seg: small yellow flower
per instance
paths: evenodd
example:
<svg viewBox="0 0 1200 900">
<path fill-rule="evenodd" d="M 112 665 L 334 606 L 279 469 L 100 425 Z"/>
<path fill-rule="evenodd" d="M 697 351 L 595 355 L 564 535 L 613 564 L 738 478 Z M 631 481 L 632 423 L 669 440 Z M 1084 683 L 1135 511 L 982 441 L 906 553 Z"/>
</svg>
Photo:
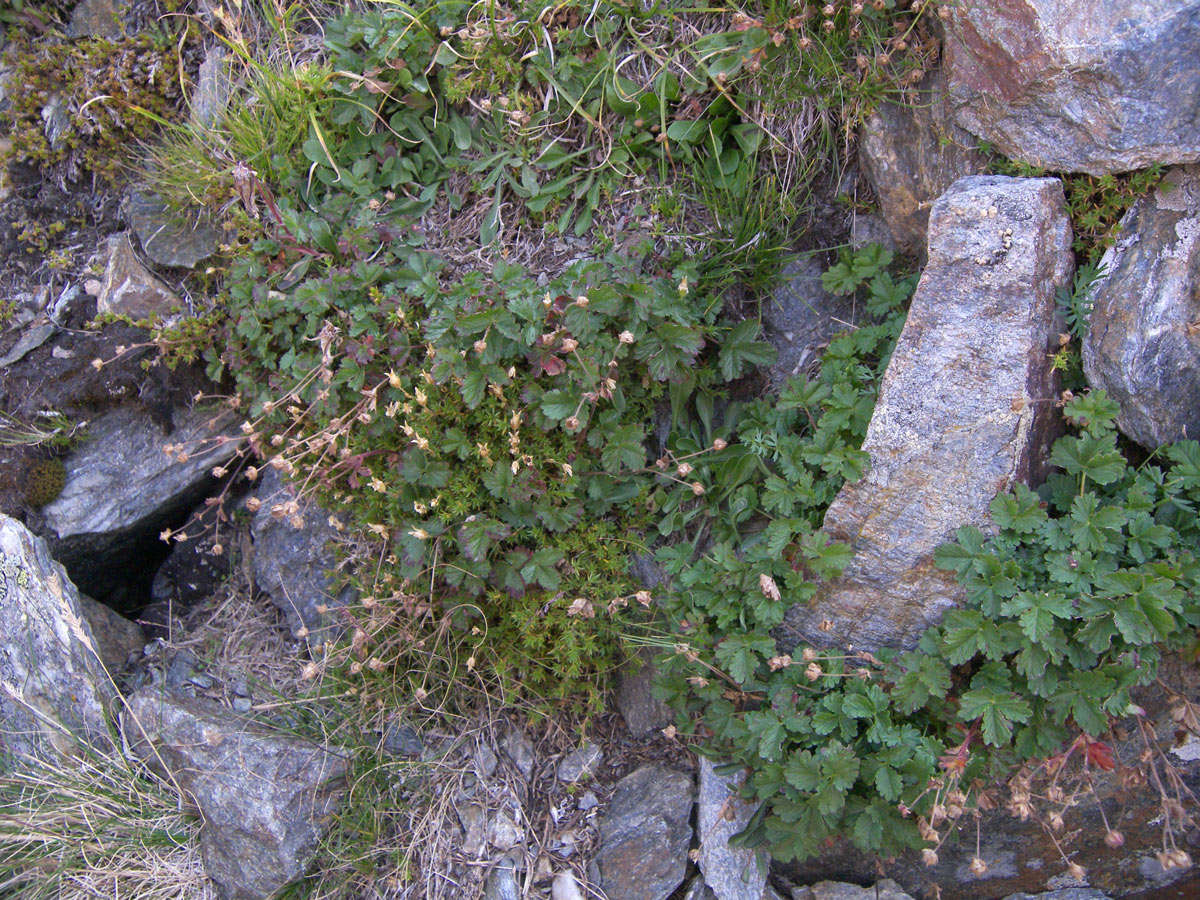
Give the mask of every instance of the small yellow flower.
<svg viewBox="0 0 1200 900">
<path fill-rule="evenodd" d="M 428 532 L 421 528 L 415 528 L 408 532 L 409 535 L 419 540 L 427 540 L 430 536 Z"/>
<path fill-rule="evenodd" d="M 379 493 L 387 493 L 387 485 L 377 476 L 371 478 L 369 485 L 373 490 Z"/>
</svg>

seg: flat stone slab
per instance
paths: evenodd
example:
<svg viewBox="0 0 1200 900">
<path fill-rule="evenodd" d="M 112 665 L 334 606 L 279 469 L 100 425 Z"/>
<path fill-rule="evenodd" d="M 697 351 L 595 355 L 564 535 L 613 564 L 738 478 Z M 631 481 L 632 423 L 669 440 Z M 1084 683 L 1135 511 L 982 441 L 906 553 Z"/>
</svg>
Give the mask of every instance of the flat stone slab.
<svg viewBox="0 0 1200 900">
<path fill-rule="evenodd" d="M 589 871 L 590 880 L 597 883 L 607 900 L 666 900 L 683 881 L 688 861 L 687 855 L 692 835 L 690 820 L 695 792 L 693 780 L 689 775 L 660 765 L 645 765 L 621 780 L 599 824 L 600 845 Z"/>
<path fill-rule="evenodd" d="M 932 553 L 964 524 L 990 529 L 989 503 L 1015 484 L 1039 482 L 1058 423 L 1056 382 L 1048 355 L 1058 331 L 1053 293 L 1072 273 L 1071 235 L 1059 180 L 971 176 L 960 179 L 933 205 L 929 230 L 929 261 L 916 290 L 904 328 L 887 369 L 862 449 L 870 455 L 870 471 L 859 483 L 845 485 L 826 514 L 824 529 L 833 539 L 850 543 L 855 555 L 841 578 L 821 586 L 811 603 L 791 608 L 778 635 L 786 648 L 804 642 L 819 645 L 913 648 L 922 632 L 963 596 L 952 574 L 935 568 Z"/>
</svg>

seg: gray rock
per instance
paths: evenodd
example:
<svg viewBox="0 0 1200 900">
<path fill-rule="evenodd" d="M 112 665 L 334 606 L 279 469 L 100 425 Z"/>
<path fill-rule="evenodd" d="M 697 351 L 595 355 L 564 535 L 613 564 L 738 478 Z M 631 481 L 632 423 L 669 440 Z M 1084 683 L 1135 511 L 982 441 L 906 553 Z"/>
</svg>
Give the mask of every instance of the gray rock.
<svg viewBox="0 0 1200 900">
<path fill-rule="evenodd" d="M 217 252 L 223 234 L 202 210 L 181 211 L 172 209 L 156 196 L 135 190 L 130 196 L 128 208 L 128 220 L 147 257 L 158 265 L 189 268 Z"/>
<path fill-rule="evenodd" d="M 793 900 L 914 900 L 890 879 L 882 879 L 871 887 L 865 888 L 853 884 L 825 881 L 793 891 Z"/>
<path fill-rule="evenodd" d="M 1200 439 L 1200 312 L 1196 299 L 1200 294 L 1200 165 L 1170 169 L 1156 193 L 1135 203 L 1122 220 L 1119 240 L 1103 257 L 1106 275 L 1093 291 L 1094 306 L 1083 346 L 1084 371 L 1093 387 L 1106 389 L 1123 407 L 1116 423 L 1122 432 L 1148 449 L 1186 437 Z"/>
<path fill-rule="evenodd" d="M 383 737 L 383 749 L 388 753 L 398 757 L 420 758 L 424 750 L 424 746 L 419 734 L 412 726 L 394 720 L 388 724 Z"/>
<path fill-rule="evenodd" d="M 81 611 L 91 627 L 99 657 L 110 674 L 114 674 L 124 669 L 131 654 L 140 652 L 145 642 L 145 635 L 138 624 L 120 615 L 116 611 L 86 595 L 80 594 Z"/>
<path fill-rule="evenodd" d="M 174 413 L 174 430 L 167 434 L 144 407 L 131 405 L 115 408 L 90 422 L 87 439 L 64 460 L 68 478 L 61 494 L 43 509 L 51 546 L 83 590 L 103 597 L 110 585 L 112 569 L 141 562 L 140 546 L 156 540 L 161 530 L 195 506 L 216 481 L 210 470 L 230 460 L 242 438 L 232 427 L 233 420 L 227 409 L 201 408 Z M 187 452 L 186 462 L 178 462 L 163 451 L 166 444 L 182 444 Z"/>
<path fill-rule="evenodd" d="M 0 368 L 7 367 L 18 361 L 33 350 L 38 348 L 60 330 L 53 322 L 42 322 L 22 332 L 17 342 L 7 354 L 0 358 Z"/>
<path fill-rule="evenodd" d="M 480 740 L 473 755 L 476 771 L 480 777 L 490 777 L 496 770 L 500 760 L 486 740 Z"/>
<path fill-rule="evenodd" d="M 716 894 L 713 891 L 705 882 L 702 876 L 696 876 L 689 884 L 685 894 L 683 900 L 717 900 Z"/>
<path fill-rule="evenodd" d="M 255 582 L 284 613 L 294 633 L 304 633 L 309 649 L 314 652 L 327 641 L 337 640 L 343 630 L 336 620 L 336 609 L 352 602 L 355 595 L 352 588 L 339 588 L 334 571 L 338 561 L 331 544 L 338 532 L 328 523 L 328 512 L 316 506 L 304 511 L 299 522 L 287 511 L 294 502 L 299 515 L 300 506 L 293 487 L 284 483 L 275 469 L 267 467 L 262 470 L 257 496 L 261 503 L 251 524 L 254 551 L 253 564 Z M 324 613 L 318 610 L 319 606 L 328 607 Z"/>
<path fill-rule="evenodd" d="M 603 760 L 604 754 L 599 746 L 589 742 L 582 747 L 567 753 L 560 762 L 557 768 L 557 775 L 560 781 L 571 783 L 587 778 L 593 777 Z"/>
<path fill-rule="evenodd" d="M 272 733 L 214 703 L 143 690 L 130 697 L 122 719 L 123 733 L 133 752 L 152 766 L 165 765 L 172 778 L 196 803 L 204 819 L 200 839 L 205 871 L 217 885 L 223 900 L 261 900 L 303 876 L 317 849 L 317 843 L 342 799 L 347 762 L 323 747 L 291 736 Z"/>
<path fill-rule="evenodd" d="M 135 320 L 150 319 L 167 319 L 181 312 L 181 301 L 171 290 L 144 267 L 135 255 L 127 233 L 110 236 L 101 255 L 107 259 L 104 277 L 100 283 L 97 298 L 97 313 L 104 314 L 125 315 Z"/>
<path fill-rule="evenodd" d="M 1200 68 L 1194 63 L 1200 52 L 1200 4 L 1195 0 L 991 0 L 984 2 L 947 4 L 943 59 L 957 122 L 1009 157 L 1057 171 L 1103 174 L 1142 168 L 1155 163 L 1170 164 L 1200 162 Z"/>
<path fill-rule="evenodd" d="M 765 886 L 767 870 L 765 865 L 760 867 L 754 850 L 730 848 L 728 842 L 731 837 L 744 829 L 758 806 L 743 801 L 738 792 L 745 779 L 745 772 L 722 776 L 715 773 L 716 764 L 701 756 L 698 761 L 699 787 L 697 802 L 697 828 L 700 844 L 699 868 L 717 900 L 761 900 Z"/>
<path fill-rule="evenodd" d="M 246 713 L 250 711 L 252 707 L 252 702 L 250 698 L 246 697 L 235 697 L 232 701 L 232 706 L 235 711 L 241 713 Z"/>
<path fill-rule="evenodd" d="M 123 14 L 128 10 L 128 4 L 119 0 L 81 0 L 75 7 L 67 27 L 67 35 L 72 38 L 94 38 L 110 40 L 118 40 L 124 36 L 125 30 L 122 21 Z"/>
<path fill-rule="evenodd" d="M 900 248 L 882 215 L 869 213 L 857 213 L 852 217 L 850 241 L 852 246 L 857 249 L 870 244 L 878 244 L 891 251 L 895 252 Z"/>
<path fill-rule="evenodd" d="M 853 298 L 836 296 L 825 291 L 820 280 L 824 267 L 814 256 L 804 256 L 785 266 L 781 283 L 762 305 L 764 336 L 778 351 L 778 360 L 770 369 L 772 384 L 780 385 L 790 377 L 801 373 L 818 359 L 824 346 L 835 334 L 853 327 L 858 318 Z"/>
<path fill-rule="evenodd" d="M 587 791 L 577 800 L 577 807 L 582 811 L 587 811 L 595 808 L 600 805 L 594 791 Z"/>
<path fill-rule="evenodd" d="M 1039 894 L 1017 893 L 1007 896 L 1002 900 L 1110 900 L 1109 896 L 1094 888 L 1088 887 L 1071 887 Z"/>
<path fill-rule="evenodd" d="M 71 129 L 71 120 L 63 99 L 58 95 L 54 95 L 41 110 L 41 117 L 44 124 L 43 129 L 52 150 L 59 150 L 63 145 L 66 137 Z"/>
<path fill-rule="evenodd" d="M 459 820 L 464 833 L 462 851 L 468 858 L 477 858 L 481 853 L 485 845 L 487 820 L 486 811 L 483 806 L 477 803 L 461 803 L 456 808 Z"/>
<path fill-rule="evenodd" d="M 98 642 L 82 610 L 79 594 L 62 567 L 52 559 L 47 544 L 12 518 L 0 514 L 0 762 L 4 752 L 46 758 L 75 753 L 77 739 L 103 750 L 112 747 L 106 710 L 115 693 L 98 655 Z"/>
<path fill-rule="evenodd" d="M 965 523 L 991 529 L 989 502 L 1018 482 L 1039 483 L 1059 419 L 1055 409 L 1056 381 L 1048 353 L 1057 332 L 1054 291 L 1071 272 L 1070 231 L 1059 180 L 972 176 L 960 180 L 936 202 L 930 219 L 928 264 L 917 287 L 908 318 L 886 372 L 863 447 L 870 456 L 870 472 L 858 483 L 845 485 L 826 514 L 824 529 L 833 539 L 848 542 L 856 554 L 840 578 L 821 586 L 811 604 L 792 607 L 778 635 L 787 648 L 803 642 L 874 649 L 884 646 L 912 648 L 923 631 L 959 601 L 962 593 L 952 574 L 932 566 L 933 551 Z"/>
<path fill-rule="evenodd" d="M 520 900 L 521 894 L 516 875 L 516 861 L 509 857 L 504 857 L 496 864 L 488 875 L 483 896 L 484 900 Z"/>
<path fill-rule="evenodd" d="M 486 830 L 487 840 L 489 844 L 501 851 L 508 851 L 523 841 L 525 836 L 524 830 L 509 812 L 501 810 L 492 814 L 488 820 Z"/>
<path fill-rule="evenodd" d="M 657 671 L 653 663 L 654 652 L 653 648 L 643 648 L 627 660 L 620 668 L 617 675 L 615 703 L 633 738 L 642 739 L 670 725 L 674 715 L 664 702 L 652 695 L 652 687 Z"/>
<path fill-rule="evenodd" d="M 527 782 L 532 777 L 535 764 L 535 755 L 533 745 L 521 729 L 514 726 L 509 729 L 503 741 L 503 751 Z"/>
<path fill-rule="evenodd" d="M 203 128 L 216 128 L 228 104 L 231 93 L 231 85 L 224 48 L 218 44 L 208 48 L 198 70 L 196 88 L 191 100 L 191 117 L 193 122 Z"/>
<path fill-rule="evenodd" d="M 900 251 L 912 255 L 924 255 L 929 214 L 932 203 L 959 178 L 985 171 L 989 160 L 976 149 L 977 139 L 954 124 L 945 95 L 945 82 L 938 69 L 926 77 L 914 101 L 903 104 L 884 103 L 866 120 L 859 132 L 859 162 L 878 199 L 881 214 Z"/>
<path fill-rule="evenodd" d="M 589 870 L 589 876 L 610 900 L 664 900 L 682 883 L 688 862 L 687 855 L 692 836 L 690 820 L 694 796 L 694 783 L 689 775 L 658 765 L 646 765 L 620 780 L 607 809 L 599 821 L 600 845 Z"/>
</svg>

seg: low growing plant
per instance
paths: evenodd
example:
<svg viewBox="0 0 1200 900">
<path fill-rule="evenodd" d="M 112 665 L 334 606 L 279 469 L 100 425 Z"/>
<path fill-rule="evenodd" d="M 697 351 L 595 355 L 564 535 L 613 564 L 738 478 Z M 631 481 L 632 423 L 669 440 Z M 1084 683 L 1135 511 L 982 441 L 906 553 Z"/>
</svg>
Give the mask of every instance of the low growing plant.
<svg viewBox="0 0 1200 900">
<path fill-rule="evenodd" d="M 923 848 L 929 863 L 937 862 L 936 848 L 960 822 L 1004 802 L 1022 819 L 1036 814 L 1030 786 L 1038 775 L 1056 785 L 1040 814 L 1049 829 L 1062 826 L 1068 760 L 1083 768 L 1114 768 L 1108 737 L 1115 720 L 1133 716 L 1142 730 L 1149 728 L 1130 691 L 1155 683 L 1162 653 L 1194 644 L 1200 613 L 1195 505 L 1200 498 L 1200 444 L 1188 440 L 1162 450 L 1158 463 L 1132 468 L 1118 452 L 1113 424 L 1118 408 L 1101 390 L 1065 400 L 1064 413 L 1078 431 L 1056 442 L 1051 461 L 1061 469 L 1037 493 L 1023 486 L 996 498 L 990 510 L 999 533 L 990 539 L 969 525 L 936 553 L 937 565 L 955 572 L 966 593 L 966 603 L 924 634 L 914 652 L 832 653 L 802 646 L 783 654 L 771 634 L 788 606 L 811 597 L 817 580 L 836 575 L 849 550 L 827 546 L 816 526 L 822 505 L 810 502 L 815 482 L 808 472 L 772 474 L 775 495 L 791 500 L 770 523 L 710 545 L 700 560 L 661 550 L 680 586 L 670 605 L 681 643 L 666 662 L 664 689 L 681 713 L 677 725 L 708 736 L 712 749 L 750 773 L 745 792 L 761 805 L 740 841 L 768 848 L 777 859 L 803 859 L 817 854 L 828 838 L 842 835 L 864 850 L 890 855 L 906 848 Z M 1178 842 L 1191 796 L 1177 779 L 1158 781 L 1164 809 L 1164 866 L 1190 864 Z M 1171 771 L 1169 763 L 1152 752 L 1145 765 Z M 822 432 L 827 413 L 814 420 L 814 434 Z M 780 524 L 802 509 L 799 525 Z"/>
</svg>

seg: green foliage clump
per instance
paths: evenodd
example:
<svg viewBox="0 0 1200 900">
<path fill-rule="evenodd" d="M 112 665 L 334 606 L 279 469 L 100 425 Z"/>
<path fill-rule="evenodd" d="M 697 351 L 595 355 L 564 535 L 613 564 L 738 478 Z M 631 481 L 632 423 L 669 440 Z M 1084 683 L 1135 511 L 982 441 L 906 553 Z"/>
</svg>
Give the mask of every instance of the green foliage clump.
<svg viewBox="0 0 1200 900">
<path fill-rule="evenodd" d="M 40 507 L 49 504 L 61 494 L 66 482 L 66 468 L 60 459 L 43 459 L 31 465 L 25 479 L 25 499 L 31 506 Z"/>
<path fill-rule="evenodd" d="M 1072 249 L 1087 264 L 1097 264 L 1106 250 L 1114 244 L 1121 232 L 1120 221 L 1135 201 L 1152 193 L 1159 185 L 1165 172 L 1163 165 L 1156 164 L 1144 169 L 1118 174 L 1094 175 L 1076 173 L 1060 175 L 1075 238 Z M 1055 174 L 1043 168 L 993 155 L 990 168 L 998 174 L 1026 177 L 1042 177 Z M 984 153 L 994 153 L 985 141 L 979 146 Z"/>
<path fill-rule="evenodd" d="M 935 554 L 938 566 L 955 572 L 966 591 L 966 604 L 925 633 L 913 653 L 833 653 L 802 647 L 783 655 L 770 634 L 789 605 L 810 599 L 818 579 L 835 575 L 850 556 L 847 548 L 828 545 L 816 529 L 831 488 L 853 472 L 824 471 L 840 480 L 822 484 L 819 472 L 776 464 L 762 497 L 773 518 L 765 528 L 745 528 L 707 546 L 659 551 L 681 586 L 670 611 L 687 649 L 666 659 L 663 690 L 681 712 L 679 726 L 710 735 L 713 750 L 750 771 L 746 793 L 762 805 L 739 841 L 748 846 L 767 846 L 777 860 L 814 856 L 828 837 L 846 836 L 863 850 L 890 854 L 906 848 L 937 847 L 966 809 L 994 807 L 998 790 L 1019 768 L 1033 760 L 1083 758 L 1087 765 L 1112 768 L 1111 752 L 1102 741 L 1116 718 L 1142 714 L 1129 692 L 1154 681 L 1163 651 L 1193 643 L 1200 620 L 1200 533 L 1194 512 L 1200 497 L 1200 444 L 1188 440 L 1162 450 L 1163 465 L 1129 466 L 1117 448 L 1114 426 L 1117 406 L 1100 390 L 1067 401 L 1065 415 L 1079 431 L 1056 442 L 1051 460 L 1060 470 L 1036 493 L 1022 486 L 992 502 L 991 513 L 1000 534 L 990 539 L 969 525 Z M 802 458 L 825 465 L 818 435 L 833 428 L 855 431 L 853 412 L 802 404 L 815 427 Z M 844 371 L 826 382 L 828 402 L 837 390 L 849 401 Z M 831 346 L 821 373 L 849 362 Z M 840 284 L 854 268 L 854 262 L 827 273 L 827 281 Z M 778 422 L 792 403 L 787 392 L 770 417 Z M 808 398 L 817 389 L 808 383 L 789 395 Z"/>
</svg>

